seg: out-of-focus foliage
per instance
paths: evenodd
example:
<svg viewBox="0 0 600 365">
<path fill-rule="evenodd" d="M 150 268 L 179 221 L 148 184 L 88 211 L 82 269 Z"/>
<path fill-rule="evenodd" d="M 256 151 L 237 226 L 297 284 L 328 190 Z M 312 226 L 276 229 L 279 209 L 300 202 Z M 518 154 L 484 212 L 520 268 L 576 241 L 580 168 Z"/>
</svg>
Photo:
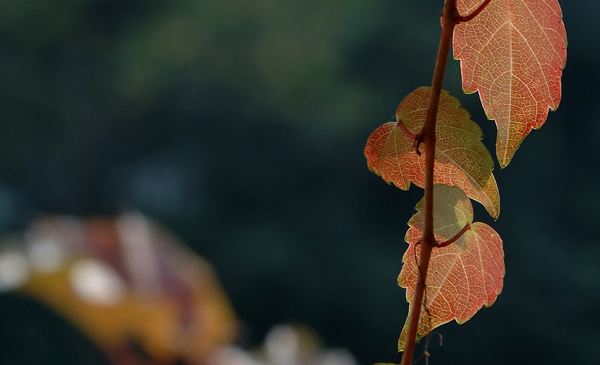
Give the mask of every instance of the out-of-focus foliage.
<svg viewBox="0 0 600 365">
<path fill-rule="evenodd" d="M 234 347 L 224 347 L 214 354 L 209 365 L 357 365 L 355 359 L 347 350 L 340 348 L 323 348 L 317 335 L 310 329 L 304 326 L 276 325 L 267 334 L 264 342 L 259 349 L 247 351 Z"/>
<path fill-rule="evenodd" d="M 409 91 L 428 74 L 402 55 L 403 44 L 412 44 L 416 54 L 432 55 L 436 52 L 420 44 L 428 37 L 435 40 L 436 28 L 417 32 L 408 31 L 428 14 L 419 7 L 406 24 L 398 25 L 390 10 L 398 6 L 387 2 L 340 2 L 149 1 L 46 1 L 28 4 L 16 1 L 0 3 L 0 72 L 3 82 L 0 88 L 1 125 L 0 152 L 4 227 L 24 227 L 35 211 L 79 214 L 115 213 L 122 205 L 135 207 L 166 222 L 185 238 L 193 248 L 217 266 L 226 289 L 249 329 L 246 341 L 255 342 L 275 323 L 290 321 L 318 324 L 339 335 L 325 337 L 334 345 L 347 345 L 357 332 L 373 333 L 390 320 L 382 314 L 401 307 L 402 294 L 362 280 L 365 271 L 383 279 L 395 275 L 402 249 L 383 237 L 374 239 L 371 234 L 376 227 L 363 207 L 378 204 L 363 191 L 371 191 L 376 200 L 387 200 L 385 191 L 371 189 L 361 163 L 361 143 L 374 115 L 389 118 L 388 111 L 376 112 L 378 105 L 396 105 L 399 80 Z M 370 298 L 385 294 L 390 298 L 386 309 Z M 371 338 L 356 344 L 393 348 Z M 343 292 L 336 292 L 346 281 L 354 283 Z M 342 252 L 344 241 L 355 249 Z M 374 72 L 378 69 L 391 70 L 383 76 Z M 360 269 L 347 276 L 348 266 Z M 413 73 L 400 72 L 397 67 L 412 69 Z M 363 317 L 362 313 L 377 313 L 374 318 Z M 336 315 L 346 312 L 353 320 Z"/>
<path fill-rule="evenodd" d="M 234 339 L 236 328 L 233 312 L 209 265 L 184 247 L 177 239 L 140 214 L 132 213 L 113 219 L 97 218 L 85 221 L 72 218 L 48 217 L 34 223 L 24 236 L 24 240 L 11 240 L 0 252 L 0 286 L 4 289 L 12 288 L 45 304 L 70 321 L 102 349 L 112 364 L 144 364 L 131 344 L 136 344 L 156 364 L 168 364 L 178 360 L 186 364 L 204 364 L 218 347 L 228 344 Z"/>
</svg>

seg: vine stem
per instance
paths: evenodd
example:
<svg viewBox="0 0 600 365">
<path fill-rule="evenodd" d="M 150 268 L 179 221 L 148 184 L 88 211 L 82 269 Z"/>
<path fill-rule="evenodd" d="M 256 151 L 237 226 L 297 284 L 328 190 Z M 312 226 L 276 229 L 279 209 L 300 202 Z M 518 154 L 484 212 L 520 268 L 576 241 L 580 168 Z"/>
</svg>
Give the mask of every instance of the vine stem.
<svg viewBox="0 0 600 365">
<path fill-rule="evenodd" d="M 420 143 L 425 143 L 425 224 L 421 241 L 421 248 L 417 283 L 411 304 L 410 320 L 401 365 L 411 365 L 413 357 L 426 280 L 429 263 L 433 248 L 436 244 L 433 225 L 433 189 L 434 161 L 436 138 L 435 129 L 440 96 L 448 57 L 455 25 L 461 20 L 457 8 L 457 0 L 446 0 L 442 14 L 442 29 L 435 68 L 432 82 L 430 99 L 423 128 L 417 136 L 415 145 L 418 151 Z"/>
</svg>

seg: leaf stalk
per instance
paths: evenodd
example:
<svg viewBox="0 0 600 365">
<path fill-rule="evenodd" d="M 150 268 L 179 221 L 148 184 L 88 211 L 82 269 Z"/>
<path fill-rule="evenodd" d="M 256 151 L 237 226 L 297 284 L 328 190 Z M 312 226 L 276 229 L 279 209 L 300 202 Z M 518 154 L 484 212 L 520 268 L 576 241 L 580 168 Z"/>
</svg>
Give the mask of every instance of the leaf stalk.
<svg viewBox="0 0 600 365">
<path fill-rule="evenodd" d="M 448 240 L 437 244 L 436 243 L 435 247 L 440 248 L 445 247 L 453 243 L 459 239 L 463 234 L 471 228 L 471 225 L 467 223 L 457 234 Z"/>
<path fill-rule="evenodd" d="M 408 138 L 412 140 L 416 140 L 417 139 L 417 135 L 409 131 L 401 119 L 398 119 L 397 121 L 397 125 Z M 417 148 L 417 152 L 419 155 L 419 152 Z"/>
<path fill-rule="evenodd" d="M 485 0 L 480 6 L 471 13 L 467 15 L 463 16 L 457 15 L 457 18 L 458 22 L 467 22 L 471 20 L 481 13 L 482 10 L 489 4 L 491 0 Z"/>
</svg>

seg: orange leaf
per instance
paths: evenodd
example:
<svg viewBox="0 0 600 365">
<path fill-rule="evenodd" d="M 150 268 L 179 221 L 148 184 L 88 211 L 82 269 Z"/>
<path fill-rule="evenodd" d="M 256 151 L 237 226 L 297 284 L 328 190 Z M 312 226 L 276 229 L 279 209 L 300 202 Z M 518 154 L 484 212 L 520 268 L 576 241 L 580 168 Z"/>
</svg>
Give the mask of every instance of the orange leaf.
<svg viewBox="0 0 600 365">
<path fill-rule="evenodd" d="M 458 24 L 454 32 L 454 57 L 461 60 L 463 89 L 467 93 L 479 92 L 482 104 L 489 119 L 495 119 L 498 131 L 496 146 L 498 159 L 501 167 L 507 166 L 520 144 L 532 129 L 539 129 L 544 123 L 548 114 L 548 108 L 554 110 L 558 107 L 561 97 L 561 75 L 566 63 L 566 34 L 560 7 L 557 0 L 505 0 L 503 1 L 491 1 L 482 12 L 471 21 Z M 481 0 L 458 0 L 458 9 L 461 14 L 468 14 L 480 4 Z"/>
<path fill-rule="evenodd" d="M 499 194 L 496 182 L 492 173 L 493 161 L 489 152 L 481 142 L 482 132 L 478 125 L 471 120 L 468 112 L 460 107 L 460 102 L 443 89 L 440 99 L 436 129 L 437 140 L 435 160 L 434 183 L 460 187 L 468 196 L 484 205 L 492 217 L 497 218 L 500 211 Z M 405 190 L 409 189 L 411 180 L 418 187 L 423 187 L 425 182 L 425 155 L 418 156 L 413 146 L 414 141 L 405 134 L 397 123 L 389 122 L 376 129 L 369 138 L 364 152 L 369 168 L 387 182 Z M 430 88 L 420 87 L 404 99 L 399 106 L 396 113 L 396 121 L 401 121 L 410 132 L 415 134 L 419 132 L 424 123 L 426 111 L 429 102 Z"/>
<path fill-rule="evenodd" d="M 417 332 L 417 340 L 426 335 L 435 328 L 454 319 L 459 323 L 463 323 L 470 319 L 483 305 L 488 306 L 492 305 L 502 290 L 504 273 L 502 241 L 498 234 L 488 225 L 480 222 L 471 224 L 473 218 L 472 207 L 468 198 L 460 189 L 437 184 L 434 189 L 434 224 L 436 239 L 443 241 L 453 238 L 467 223 L 472 225 L 457 241 L 445 247 L 434 248 L 431 256 L 426 283 L 426 289 Z M 424 214 L 420 212 L 424 203 L 424 199 L 418 203 L 416 209 L 420 211 L 414 215 L 409 222 L 410 227 L 405 238 L 409 246 L 403 257 L 404 265 L 398 279 L 399 285 L 407 289 L 407 301 L 411 301 L 414 294 L 418 270 L 418 264 L 421 246 L 416 244 L 421 239 L 424 220 Z M 409 320 L 408 317 L 398 343 L 398 350 L 403 352 Z"/>
<path fill-rule="evenodd" d="M 209 264 L 189 250 L 175 237 L 139 213 L 129 213 L 114 219 L 95 218 L 83 221 L 73 218 L 50 217 L 34 222 L 24 236 L 29 250 L 21 255 L 23 269 L 27 274 L 18 291 L 34 298 L 52 308 L 78 327 L 104 351 L 116 363 L 137 364 L 132 342 L 138 345 L 153 364 L 173 364 L 178 358 L 186 363 L 204 363 L 216 348 L 231 342 L 235 333 L 234 313 Z M 0 259 L 7 257 L 0 252 Z"/>
</svg>

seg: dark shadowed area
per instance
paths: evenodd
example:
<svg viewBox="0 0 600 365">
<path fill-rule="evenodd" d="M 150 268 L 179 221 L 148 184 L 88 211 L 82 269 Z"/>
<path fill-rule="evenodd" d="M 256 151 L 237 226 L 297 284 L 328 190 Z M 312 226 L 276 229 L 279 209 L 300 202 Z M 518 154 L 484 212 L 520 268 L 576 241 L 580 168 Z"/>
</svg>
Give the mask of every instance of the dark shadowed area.
<svg viewBox="0 0 600 365">
<path fill-rule="evenodd" d="M 23 229 L 41 213 L 87 216 L 112 215 L 133 207 L 168 227 L 213 266 L 244 327 L 238 343 L 246 347 L 261 342 L 269 328 L 278 323 L 303 323 L 318 332 L 327 346 L 347 348 L 361 364 L 401 361 L 395 346 L 408 309 L 403 290 L 395 285 L 407 244 L 403 242 L 407 222 L 423 191 L 413 185 L 407 193 L 390 186 L 368 170 L 362 150 L 370 133 L 392 117 L 401 99 L 417 87 L 430 84 L 440 31 L 441 0 L 256 1 L 234 0 L 3 0 L 0 4 L 0 227 L 6 234 Z M 495 169 L 501 197 L 501 215 L 496 222 L 475 202 L 475 220 L 490 224 L 504 239 L 506 274 L 503 291 L 496 302 L 462 326 L 452 323 L 439 328 L 444 345 L 430 344 L 431 364 L 598 364 L 600 353 L 594 349 L 600 338 L 600 190 L 597 185 L 600 177 L 600 33 L 594 30 L 600 16 L 600 3 L 580 0 L 561 0 L 569 43 L 561 105 L 540 131 L 532 131 L 505 170 Z M 0 364 L 107 364 L 101 353 L 71 325 L 39 303 L 10 293 L 0 294 Z M 445 87 L 460 100 L 484 132 L 484 142 L 494 154 L 495 126 L 484 115 L 478 97 L 461 93 L 459 62 L 449 62 Z"/>
</svg>

